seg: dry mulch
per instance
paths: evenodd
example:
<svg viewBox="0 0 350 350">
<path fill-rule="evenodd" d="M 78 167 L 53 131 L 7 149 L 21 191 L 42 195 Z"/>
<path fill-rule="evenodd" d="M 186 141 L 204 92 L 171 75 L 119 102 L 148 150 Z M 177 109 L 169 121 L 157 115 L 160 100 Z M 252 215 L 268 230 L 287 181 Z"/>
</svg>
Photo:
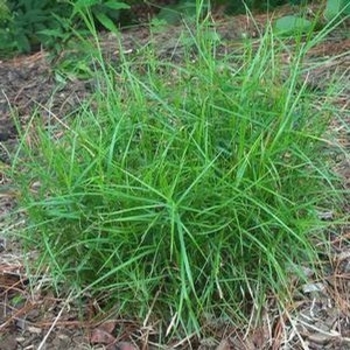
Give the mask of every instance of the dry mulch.
<svg viewBox="0 0 350 350">
<path fill-rule="evenodd" d="M 25 224 L 25 217 L 10 215 L 15 204 L 16 191 L 1 170 L 11 161 L 11 154 L 16 147 L 17 135 L 11 112 L 16 114 L 24 127 L 35 110 L 43 122 L 52 115 L 58 117 L 73 114 L 77 105 L 91 94 L 93 83 L 77 79 L 58 84 L 45 52 L 0 63 L 0 161 L 0 263 L 0 350 L 31 349 L 108 349 L 112 350 L 155 349 L 160 347 L 157 343 L 157 330 L 155 325 L 139 325 L 131 320 L 120 319 L 117 313 L 101 316 L 98 312 L 98 303 L 86 297 L 83 310 L 73 301 L 58 299 L 47 287 L 50 283 L 41 275 L 31 286 L 26 275 L 26 264 L 36 258 L 34 253 L 24 253 L 17 240 L 9 237 L 20 226 Z M 295 278 L 290 287 L 295 297 L 289 308 L 281 311 L 278 307 L 278 296 L 272 296 L 267 300 L 265 314 L 261 315 L 261 327 L 248 327 L 246 333 L 225 325 L 219 320 L 207 320 L 206 328 L 212 336 L 204 339 L 191 338 L 180 340 L 162 348 L 192 348 L 222 350 L 237 349 L 350 349 L 350 227 L 343 227 L 341 231 L 329 231 L 329 249 L 323 270 L 328 272 L 319 280 L 313 271 L 305 267 L 309 275 L 310 283 L 301 286 Z M 342 74 L 345 82 L 344 90 L 335 102 L 341 106 L 344 120 L 349 120 L 350 70 L 350 39 L 340 30 L 326 38 L 324 42 L 311 50 L 305 65 L 305 77 L 312 88 L 323 89 L 335 73 Z M 160 58 L 182 61 L 182 48 L 177 40 L 183 28 L 177 26 L 150 37 L 148 29 L 144 27 L 129 30 L 122 34 L 124 54 L 131 55 L 152 40 Z M 259 30 L 242 15 L 229 19 L 217 18 L 217 29 L 222 40 L 220 52 L 224 54 L 240 48 L 239 39 L 244 35 L 254 38 L 266 22 L 266 16 L 257 17 Z M 103 51 L 106 58 L 117 62 L 120 52 L 114 36 L 101 34 Z M 344 178 L 344 187 L 350 183 L 350 162 L 346 157 L 338 164 L 339 172 Z M 338 140 L 348 144 L 348 135 L 341 125 L 334 123 L 334 128 L 338 133 Z M 334 213 L 321 213 L 325 220 L 332 220 Z M 316 62 L 320 63 L 316 70 L 309 67 Z M 290 51 L 283 59 L 288 62 Z M 279 14 L 288 12 L 288 8 L 284 8 Z"/>
</svg>

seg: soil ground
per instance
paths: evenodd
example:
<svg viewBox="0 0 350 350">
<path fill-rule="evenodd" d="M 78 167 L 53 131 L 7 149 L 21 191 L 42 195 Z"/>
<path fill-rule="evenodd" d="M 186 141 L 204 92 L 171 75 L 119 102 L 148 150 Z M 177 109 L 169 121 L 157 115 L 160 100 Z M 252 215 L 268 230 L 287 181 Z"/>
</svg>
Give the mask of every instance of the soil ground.
<svg viewBox="0 0 350 350">
<path fill-rule="evenodd" d="M 45 119 L 45 115 L 53 114 L 58 117 L 72 113 L 82 100 L 89 96 L 94 89 L 93 82 L 76 79 L 66 80 L 64 84 L 58 81 L 44 51 L 31 55 L 0 62 L 0 307 L 0 350 L 31 349 L 130 349 L 185 348 L 226 350 L 237 349 L 350 349 L 350 226 L 328 233 L 330 248 L 325 263 L 328 273 L 322 280 L 316 280 L 315 274 L 310 270 L 310 283 L 294 291 L 296 297 L 292 306 L 282 312 L 277 308 L 278 300 L 273 296 L 267 301 L 266 312 L 260 327 L 248 327 L 249 332 L 244 334 L 241 329 L 219 326 L 219 320 L 208 320 L 208 337 L 203 339 L 190 338 L 158 345 L 157 330 L 152 325 L 142 326 L 131 320 L 119 319 L 117 313 L 98 318 L 94 301 L 87 299 L 83 312 L 75 305 L 59 299 L 52 293 L 43 279 L 30 287 L 26 273 L 26 264 L 35 258 L 35 253 L 24 253 L 17 239 L 11 238 L 20 225 L 25 225 L 25 217 L 11 214 L 16 202 L 15 186 L 6 178 L 4 169 L 11 164 L 11 156 L 16 148 L 18 137 L 11 113 L 15 113 L 24 127 L 35 111 Z M 311 89 L 323 90 L 336 74 L 342 76 L 344 89 L 333 102 L 339 106 L 344 121 L 350 119 L 350 44 L 349 27 L 334 31 L 310 51 L 305 66 L 305 76 Z M 121 36 L 125 55 L 132 55 L 141 47 L 153 40 L 159 58 L 181 61 L 183 50 L 178 40 L 183 27 L 177 25 L 152 36 L 145 26 L 124 31 Z M 221 39 L 220 54 L 239 50 L 241 36 L 248 36 L 254 40 L 263 29 L 267 19 L 265 15 L 255 17 L 256 25 L 243 16 L 216 19 L 216 27 Z M 114 36 L 101 33 L 101 43 L 106 59 L 117 62 L 120 52 Z M 348 185 L 350 178 L 350 161 L 344 156 L 335 163 L 344 180 L 344 186 Z M 339 136 L 336 141 L 348 146 L 348 136 L 344 127 L 335 122 L 332 126 Z M 276 16 L 292 12 L 290 8 L 284 7 Z M 320 213 L 328 220 L 332 220 L 334 213 Z M 283 58 L 288 63 L 288 52 Z"/>
</svg>

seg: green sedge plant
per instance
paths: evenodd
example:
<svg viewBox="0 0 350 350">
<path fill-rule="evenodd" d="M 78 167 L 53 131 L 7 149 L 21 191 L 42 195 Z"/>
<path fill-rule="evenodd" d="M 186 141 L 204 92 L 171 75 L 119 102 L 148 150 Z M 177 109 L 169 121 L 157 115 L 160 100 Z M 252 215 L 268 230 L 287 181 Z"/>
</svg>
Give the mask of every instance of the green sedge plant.
<svg viewBox="0 0 350 350">
<path fill-rule="evenodd" d="M 185 52 L 182 64 L 158 59 L 151 42 L 139 54 L 146 59 L 123 57 L 117 67 L 103 60 L 102 51 L 92 47 L 88 52 L 95 65 L 95 94 L 83 103 L 75 117 L 58 120 L 54 115 L 44 129 L 35 116 L 21 144 L 24 157 L 14 162 L 12 176 L 21 188 L 20 204 L 28 216 L 27 226 L 22 233 L 26 247 L 38 249 L 40 265 L 53 276 L 58 290 L 76 289 L 78 296 L 93 295 L 107 311 L 118 306 L 118 315 L 146 322 L 158 322 L 166 334 L 200 332 L 209 315 L 236 325 L 244 322 L 253 308 L 258 307 L 269 294 L 279 295 L 281 301 L 288 300 L 291 274 L 303 279 L 303 266 L 316 266 L 319 261 L 318 243 L 323 241 L 323 229 L 327 224 L 317 215 L 321 211 L 339 207 L 342 200 L 337 178 L 331 170 L 325 149 L 324 133 L 330 120 L 330 106 L 326 102 L 314 104 L 314 96 L 302 78 L 302 62 L 308 46 L 301 46 L 292 58 L 288 72 L 278 59 L 285 46 L 269 28 L 257 47 L 247 41 L 239 55 L 219 55 L 220 39 L 206 20 L 198 23 L 195 33 L 187 29 L 186 42 L 191 39 L 196 55 Z M 98 36 L 92 23 L 90 27 L 98 45 Z M 27 191 L 33 183 L 38 184 L 35 190 Z M 32 140 L 31 147 L 26 145 L 27 138 Z"/>
</svg>

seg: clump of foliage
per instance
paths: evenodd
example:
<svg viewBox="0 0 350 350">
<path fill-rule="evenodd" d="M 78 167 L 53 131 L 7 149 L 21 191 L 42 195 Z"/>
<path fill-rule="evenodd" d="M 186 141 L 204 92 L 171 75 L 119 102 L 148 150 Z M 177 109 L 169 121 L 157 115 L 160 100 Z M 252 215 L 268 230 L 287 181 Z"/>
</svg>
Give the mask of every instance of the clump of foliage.
<svg viewBox="0 0 350 350">
<path fill-rule="evenodd" d="M 328 167 L 322 137 L 328 122 L 328 106 L 320 101 L 314 106 L 312 97 L 300 77 L 300 65 L 305 51 L 301 47 L 292 58 L 287 72 L 278 62 L 279 48 L 271 31 L 267 31 L 258 48 L 248 43 L 240 55 L 216 57 L 218 38 L 209 26 L 199 25 L 196 32 L 188 35 L 184 41 L 197 51 L 195 63 L 190 53 L 181 65 L 158 61 L 153 47 L 144 47 L 146 59 L 134 63 L 125 59 L 116 69 L 102 60 L 100 52 L 88 51 L 97 68 L 94 79 L 97 88 L 91 102 L 85 102 L 75 119 L 50 124 L 47 130 L 36 126 L 36 134 L 22 138 L 36 140 L 35 153 L 23 143 L 25 157 L 17 171 L 15 161 L 13 177 L 22 189 L 21 203 L 28 215 L 26 242 L 41 252 L 40 263 L 56 277 L 58 283 L 63 282 L 78 290 L 77 295 L 83 295 L 87 291 L 95 296 L 108 295 L 106 308 L 118 305 L 118 314 L 146 319 L 160 317 L 164 325 L 190 332 L 199 330 L 201 321 L 209 315 L 238 323 L 245 315 L 250 305 L 258 305 L 267 290 L 282 294 L 288 289 L 289 274 L 317 261 L 317 242 L 322 239 L 321 229 L 324 225 L 316 211 L 338 205 L 340 197 L 334 187 L 334 178 Z M 27 191 L 34 182 L 40 185 L 37 190 Z"/>
<path fill-rule="evenodd" d="M 119 20 L 119 10 L 128 8 L 128 5 L 121 1 L 97 0 L 80 0 L 72 2 L 68 1 L 46 0 L 8 0 L 6 3 L 8 16 L 2 22 L 0 29 L 0 51 L 5 52 L 11 52 L 15 51 L 24 52 L 29 52 L 36 49 L 41 46 L 51 48 L 61 45 L 71 37 L 74 30 L 78 30 L 82 34 L 86 29 L 84 22 L 75 14 L 83 9 L 91 12 L 96 21 L 108 28 L 108 24 Z"/>
<path fill-rule="evenodd" d="M 50 44 L 53 37 L 48 36 L 40 32 L 47 30 L 55 31 L 59 33 L 64 32 L 60 18 L 69 17 L 69 5 L 50 0 L 18 0 L 16 1 L 7 1 L 7 6 L 9 15 L 2 23 L 0 30 L 0 51 L 4 53 L 16 51 L 27 52 L 38 47 L 43 43 Z"/>
</svg>

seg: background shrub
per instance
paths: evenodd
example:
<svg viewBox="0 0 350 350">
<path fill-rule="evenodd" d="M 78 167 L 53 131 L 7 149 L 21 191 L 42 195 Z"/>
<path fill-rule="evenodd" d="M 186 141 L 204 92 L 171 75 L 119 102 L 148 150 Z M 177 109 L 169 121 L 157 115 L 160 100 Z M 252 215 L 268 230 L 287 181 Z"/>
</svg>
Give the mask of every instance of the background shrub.
<svg viewBox="0 0 350 350">
<path fill-rule="evenodd" d="M 131 24 L 140 16 L 132 13 L 145 2 L 141 0 L 125 0 L 121 1 L 99 0 L 77 0 L 73 1 L 63 0 L 1 0 L 3 17 L 1 21 L 0 34 L 0 53 L 5 56 L 15 52 L 28 52 L 39 49 L 41 47 L 59 49 L 72 36 L 72 29 L 82 31 L 86 30 L 85 24 L 81 21 L 81 17 L 76 15 L 75 10 L 84 8 L 92 13 L 98 28 L 111 30 L 120 24 L 127 25 Z M 289 0 L 266 0 L 262 1 L 250 0 L 245 1 L 239 0 L 213 0 L 213 5 L 222 5 L 226 7 L 228 13 L 245 13 L 247 5 L 251 10 L 267 10 L 286 3 Z M 192 8 L 196 0 L 157 0 L 152 1 L 153 8 L 159 11 L 161 7 L 167 6 L 183 14 L 193 13 L 187 9 Z M 8 9 L 7 16 L 5 9 L 5 3 Z M 294 3 L 301 3 L 296 0 L 290 1 Z M 151 8 L 147 6 L 143 12 Z"/>
<path fill-rule="evenodd" d="M 76 16 L 76 9 L 80 10 L 84 7 L 86 11 L 91 11 L 98 24 L 101 24 L 101 19 L 105 24 L 108 20 L 118 22 L 120 9 L 127 7 L 123 2 L 103 0 L 80 0 L 72 2 L 68 1 L 46 0 L 9 0 L 6 2 L 9 15 L 3 20 L 0 29 L 0 50 L 3 54 L 10 53 L 14 51 L 24 52 L 28 52 L 39 49 L 41 45 L 47 48 L 59 48 L 71 37 L 74 29 L 82 32 L 86 30 L 85 25 L 80 16 Z"/>
</svg>

